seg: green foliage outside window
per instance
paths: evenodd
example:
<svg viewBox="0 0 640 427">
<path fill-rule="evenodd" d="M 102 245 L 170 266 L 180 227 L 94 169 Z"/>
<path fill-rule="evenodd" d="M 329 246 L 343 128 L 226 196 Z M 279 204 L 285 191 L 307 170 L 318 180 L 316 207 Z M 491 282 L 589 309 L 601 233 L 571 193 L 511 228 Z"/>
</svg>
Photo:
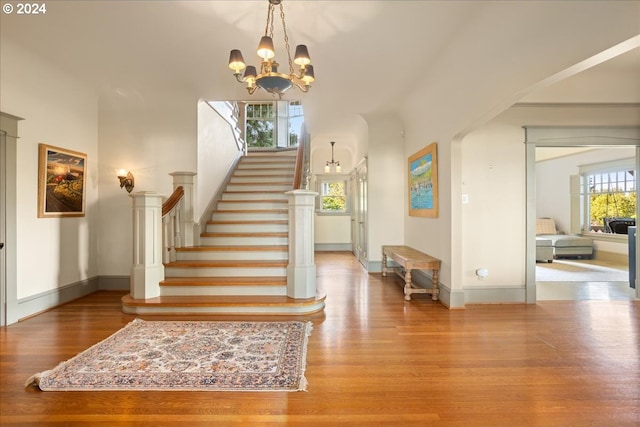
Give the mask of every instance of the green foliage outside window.
<svg viewBox="0 0 640 427">
<path fill-rule="evenodd" d="M 604 194 L 592 194 L 590 197 L 590 222 L 591 226 L 602 226 L 604 218 L 609 218 L 613 217 L 622 218 L 636 218 L 636 193 L 606 193 Z"/>
<path fill-rule="evenodd" d="M 329 182 L 323 183 L 321 199 L 322 201 L 322 210 L 327 211 L 333 211 L 337 212 L 342 211 L 346 211 L 346 202 L 345 181 L 335 181 L 333 182 Z"/>
<path fill-rule="evenodd" d="M 269 103 L 263 104 L 247 104 L 246 111 L 246 139 L 249 147 L 270 147 L 274 146 L 274 122 L 275 113 L 274 104 Z"/>
</svg>

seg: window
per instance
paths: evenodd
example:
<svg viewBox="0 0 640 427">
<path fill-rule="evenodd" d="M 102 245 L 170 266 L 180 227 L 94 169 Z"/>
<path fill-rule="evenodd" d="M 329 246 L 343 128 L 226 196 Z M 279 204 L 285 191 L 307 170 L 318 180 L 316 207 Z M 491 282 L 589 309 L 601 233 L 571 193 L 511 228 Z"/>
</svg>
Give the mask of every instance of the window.
<svg viewBox="0 0 640 427">
<path fill-rule="evenodd" d="M 246 131 L 245 136 L 248 147 L 273 147 L 275 139 L 275 105 L 272 101 L 267 103 L 248 103 L 246 106 Z"/>
<path fill-rule="evenodd" d="M 245 112 L 245 138 L 249 148 L 281 147 L 280 148 L 297 146 L 302 131 L 302 127 L 304 120 L 303 110 L 300 101 L 268 101 L 266 102 L 246 103 Z"/>
<path fill-rule="evenodd" d="M 317 180 L 318 203 L 317 212 L 321 214 L 345 214 L 349 213 L 349 206 L 347 180 L 345 176 L 335 175 L 324 177 L 318 177 Z"/>
<path fill-rule="evenodd" d="M 580 167 L 582 186 L 582 192 L 585 197 L 585 206 L 584 223 L 589 225 L 587 229 L 590 232 L 600 233 L 627 234 L 627 226 L 635 225 L 636 211 L 636 173 L 633 158 L 599 164 Z"/>
</svg>

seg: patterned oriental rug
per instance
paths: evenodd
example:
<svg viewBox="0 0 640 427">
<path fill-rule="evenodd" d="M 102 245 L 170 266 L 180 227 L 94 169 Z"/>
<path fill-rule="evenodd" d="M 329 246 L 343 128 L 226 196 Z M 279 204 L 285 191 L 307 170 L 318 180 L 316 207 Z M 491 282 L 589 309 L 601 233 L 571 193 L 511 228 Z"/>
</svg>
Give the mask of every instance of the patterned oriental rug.
<svg viewBox="0 0 640 427">
<path fill-rule="evenodd" d="M 311 322 L 288 321 L 284 322 L 253 322 L 145 321 L 137 319 L 106 339 L 51 370 L 34 375 L 28 380 L 27 385 L 35 385 L 45 391 L 189 390 L 194 391 L 303 391 L 307 388 L 304 373 L 306 365 L 306 349 L 312 326 Z"/>
</svg>

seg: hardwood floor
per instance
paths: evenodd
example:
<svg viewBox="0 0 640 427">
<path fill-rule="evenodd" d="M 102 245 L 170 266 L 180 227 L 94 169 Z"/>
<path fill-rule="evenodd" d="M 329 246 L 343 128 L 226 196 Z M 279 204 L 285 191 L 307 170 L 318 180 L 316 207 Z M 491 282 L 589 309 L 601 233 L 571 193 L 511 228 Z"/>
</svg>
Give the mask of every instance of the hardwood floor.
<svg viewBox="0 0 640 427">
<path fill-rule="evenodd" d="M 325 312 L 306 317 L 314 322 L 307 358 L 308 391 L 292 393 L 210 392 L 42 392 L 23 384 L 32 374 L 51 368 L 110 335 L 135 318 L 120 311 L 121 292 L 100 292 L 0 330 L 0 425 L 47 426 L 373 426 L 640 426 L 640 301 L 571 301 L 545 302 L 534 305 L 473 305 L 464 310 L 449 310 L 426 295 L 417 295 L 405 303 L 400 278 L 366 274 L 352 255 L 344 253 L 318 253 L 316 258 L 319 284 L 327 293 Z M 148 319 L 167 319 L 159 316 L 139 316 Z M 203 319 L 234 319 L 218 316 Z"/>
</svg>

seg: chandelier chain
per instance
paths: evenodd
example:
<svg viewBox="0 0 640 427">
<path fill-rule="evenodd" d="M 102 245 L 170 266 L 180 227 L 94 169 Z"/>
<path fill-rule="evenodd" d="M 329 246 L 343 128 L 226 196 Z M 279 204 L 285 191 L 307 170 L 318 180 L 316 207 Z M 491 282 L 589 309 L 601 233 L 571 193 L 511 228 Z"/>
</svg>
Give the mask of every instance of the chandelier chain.
<svg viewBox="0 0 640 427">
<path fill-rule="evenodd" d="M 288 58 L 290 73 L 290 74 L 294 74 L 293 62 L 292 61 L 290 50 L 290 46 L 288 37 L 286 29 L 285 18 L 283 6 L 282 2 L 280 5 L 280 15 L 282 22 L 284 36 L 285 46 Z"/>
<path fill-rule="evenodd" d="M 264 35 L 267 36 L 267 35 L 273 38 L 273 9 L 274 7 L 271 3 L 268 8 L 267 17 Z"/>
</svg>

